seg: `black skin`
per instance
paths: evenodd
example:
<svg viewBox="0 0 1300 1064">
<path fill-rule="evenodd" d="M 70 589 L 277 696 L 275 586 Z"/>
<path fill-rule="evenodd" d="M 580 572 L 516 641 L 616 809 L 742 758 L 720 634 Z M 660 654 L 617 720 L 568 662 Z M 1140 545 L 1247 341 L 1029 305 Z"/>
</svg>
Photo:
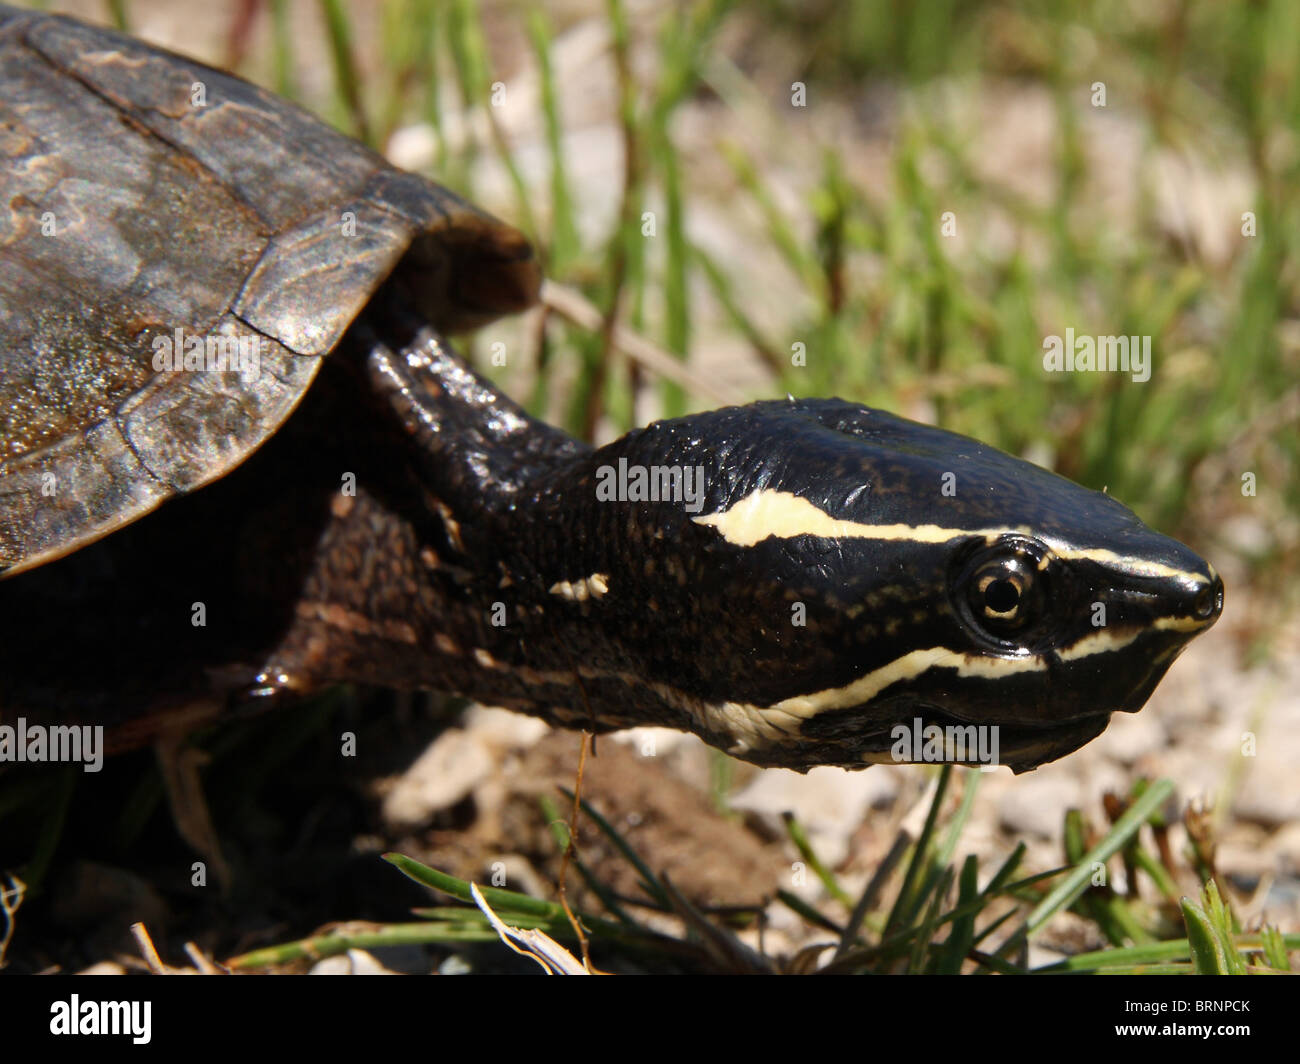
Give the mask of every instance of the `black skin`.
<svg viewBox="0 0 1300 1064">
<path fill-rule="evenodd" d="M 603 730 L 648 722 L 684 728 L 760 764 L 856 764 L 888 747 L 888 727 L 921 713 L 927 721 L 1000 724 L 1012 766 L 1024 769 L 1077 748 L 1102 729 L 1112 709 L 1138 710 L 1189 634 L 1153 632 L 1125 652 L 999 683 L 937 670 L 893 687 L 867 704 L 819 714 L 780 744 L 737 750 L 734 735 L 705 723 L 649 685 L 664 684 L 692 699 L 763 704 L 844 684 L 918 646 L 988 652 L 990 639 L 964 622 L 951 600 L 961 559 L 979 544 L 929 546 L 801 537 L 736 549 L 677 503 L 600 503 L 593 488 L 596 468 L 618 461 L 706 465 L 706 515 L 761 487 L 802 492 L 828 508 L 849 499 L 845 517 L 938 522 L 977 528 L 1002 522 L 1057 530 L 1079 524 L 1092 539 L 1190 567 L 1204 564 L 1179 544 L 1149 531 L 1118 503 L 960 437 L 834 400 L 764 403 L 660 423 L 596 451 L 530 418 L 460 363 L 434 334 L 381 303 L 348 336 L 285 427 L 235 473 L 58 562 L 0 582 L 0 616 L 20 619 L 0 642 L 0 709 L 6 719 L 109 724 L 117 746 L 131 746 L 269 694 L 290 698 L 341 680 L 451 690 L 574 726 Z M 1120 623 L 1136 627 L 1185 606 L 1180 589 L 1148 580 L 1136 597 L 1095 565 L 1071 568 L 1075 591 L 1016 637 L 1041 648 L 1076 637 L 1093 598 L 1107 595 Z M 568 602 L 548 589 L 595 572 L 608 573 L 610 591 L 598 601 Z M 939 503 L 938 474 L 951 466 L 968 486 L 996 482 L 997 491 Z M 794 600 L 808 604 L 807 625 L 787 623 Z M 191 625 L 193 603 L 204 603 L 207 626 Z M 487 669 L 474 659 L 477 647 L 503 666 Z M 356 496 L 340 491 L 354 474 Z M 498 602 L 507 623 L 491 623 Z"/>
</svg>

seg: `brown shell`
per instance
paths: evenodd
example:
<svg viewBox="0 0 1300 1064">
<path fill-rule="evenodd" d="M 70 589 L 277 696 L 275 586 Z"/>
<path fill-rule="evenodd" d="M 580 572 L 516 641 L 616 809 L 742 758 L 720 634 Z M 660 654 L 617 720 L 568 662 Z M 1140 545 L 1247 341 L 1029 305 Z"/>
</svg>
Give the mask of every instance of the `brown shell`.
<svg viewBox="0 0 1300 1064">
<path fill-rule="evenodd" d="M 13 574 L 66 554 L 139 518 L 173 495 L 200 487 L 228 473 L 279 428 L 354 318 L 408 252 L 430 290 L 419 301 L 446 330 L 473 325 L 533 302 L 540 274 L 523 237 L 432 182 L 391 168 L 382 158 L 286 102 L 236 78 L 108 31 L 63 18 L 0 8 L 0 505 L 0 573 Z M 177 366 L 165 356 L 178 349 L 191 357 Z"/>
</svg>

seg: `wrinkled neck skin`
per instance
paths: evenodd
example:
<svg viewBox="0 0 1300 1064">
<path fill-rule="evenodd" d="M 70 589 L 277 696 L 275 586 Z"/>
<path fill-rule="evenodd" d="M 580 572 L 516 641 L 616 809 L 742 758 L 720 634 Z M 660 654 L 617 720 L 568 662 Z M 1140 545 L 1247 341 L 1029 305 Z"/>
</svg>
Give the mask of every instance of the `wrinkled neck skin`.
<svg viewBox="0 0 1300 1064">
<path fill-rule="evenodd" d="M 695 694 L 648 683 L 644 656 L 633 649 L 640 642 L 669 640 L 670 614 L 649 617 L 642 588 L 610 586 L 614 567 L 623 568 L 618 524 L 623 506 L 598 502 L 586 471 L 595 453 L 592 448 L 533 418 L 463 364 L 442 338 L 428 328 L 412 328 L 391 341 L 359 327 L 366 377 L 383 417 L 397 417 L 403 431 L 359 442 L 358 454 L 340 458 L 347 469 L 360 467 L 354 491 L 345 489 L 330 501 L 331 515 L 296 607 L 296 621 L 265 670 L 264 679 L 306 689 L 333 682 L 359 682 L 400 688 L 444 690 L 548 719 L 557 725 L 604 731 L 645 723 L 695 731 L 719 745 L 734 746 L 731 736 L 701 728 Z"/>
</svg>

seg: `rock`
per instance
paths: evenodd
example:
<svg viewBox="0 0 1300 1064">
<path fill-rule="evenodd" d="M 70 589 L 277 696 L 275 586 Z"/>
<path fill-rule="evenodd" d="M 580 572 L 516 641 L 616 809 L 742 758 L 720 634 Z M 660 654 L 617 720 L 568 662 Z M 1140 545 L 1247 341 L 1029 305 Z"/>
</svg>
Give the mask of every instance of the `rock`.
<svg viewBox="0 0 1300 1064">
<path fill-rule="evenodd" d="M 500 708 L 484 706 L 475 704 L 462 716 L 463 730 L 476 736 L 495 752 L 501 752 L 528 749 L 543 739 L 551 730 L 549 725 L 541 719 L 511 712 Z"/>
<path fill-rule="evenodd" d="M 351 949 L 346 954 L 325 958 L 312 967 L 309 974 L 314 975 L 392 975 L 396 973 L 386 968 L 373 956 L 365 950 Z"/>
<path fill-rule="evenodd" d="M 100 975 L 102 976 L 125 975 L 126 971 L 123 966 L 115 962 L 102 961 L 91 965 L 77 973 L 81 975 Z"/>
<path fill-rule="evenodd" d="M 1012 832 L 1029 834 L 1046 839 L 1060 838 L 1065 813 L 1068 809 L 1081 807 L 1085 796 L 1080 781 L 1071 774 L 1053 765 L 1017 778 L 1015 786 L 1004 793 L 998 803 L 999 822 L 1004 829 Z"/>
<path fill-rule="evenodd" d="M 1101 753 L 1125 765 L 1132 765 L 1142 757 L 1160 750 L 1167 742 L 1166 730 L 1160 717 L 1155 714 L 1143 712 L 1135 715 L 1123 714 L 1113 714 L 1109 728 L 1094 742 Z"/>
<path fill-rule="evenodd" d="M 408 830 L 427 823 L 434 813 L 453 806 L 464 798 L 493 771 L 495 761 L 482 739 L 464 729 L 450 729 L 440 735 L 392 786 L 383 799 L 382 814 L 387 824 L 401 830 Z"/>
</svg>

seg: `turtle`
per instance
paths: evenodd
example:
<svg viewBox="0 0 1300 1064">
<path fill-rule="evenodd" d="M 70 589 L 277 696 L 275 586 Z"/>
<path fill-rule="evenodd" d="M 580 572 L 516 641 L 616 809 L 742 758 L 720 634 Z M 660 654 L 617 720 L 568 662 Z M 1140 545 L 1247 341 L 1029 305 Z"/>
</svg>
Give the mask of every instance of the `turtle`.
<svg viewBox="0 0 1300 1064">
<path fill-rule="evenodd" d="M 1221 614 L 1224 585 L 1211 565 L 1186 546 L 1149 528 L 1122 502 L 971 439 L 842 399 L 784 397 L 657 421 L 597 448 L 531 415 L 459 357 L 447 338 L 532 305 L 542 272 L 521 233 L 424 177 L 405 172 L 286 101 L 235 77 L 111 31 L 57 16 L 0 8 L 0 476 L 0 759 L 39 758 L 30 737 L 102 726 L 109 750 L 133 748 L 340 683 L 446 691 L 595 733 L 647 724 L 679 728 L 756 765 L 796 768 L 937 760 L 1033 769 L 1100 735 L 1114 712 L 1138 712 L 1177 655 Z"/>
</svg>

